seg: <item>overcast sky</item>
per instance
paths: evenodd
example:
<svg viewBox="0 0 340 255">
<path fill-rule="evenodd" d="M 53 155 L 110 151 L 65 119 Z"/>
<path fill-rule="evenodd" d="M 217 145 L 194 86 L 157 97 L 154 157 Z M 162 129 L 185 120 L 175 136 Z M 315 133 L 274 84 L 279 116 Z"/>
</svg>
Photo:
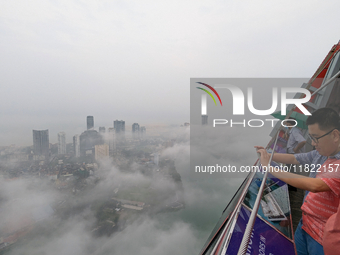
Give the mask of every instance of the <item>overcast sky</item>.
<svg viewBox="0 0 340 255">
<path fill-rule="evenodd" d="M 57 132 L 66 131 L 67 142 L 71 142 L 72 136 L 81 133 L 86 127 L 86 115 L 94 115 L 95 127 L 112 125 L 113 120 L 121 119 L 126 121 L 127 131 L 135 121 L 146 126 L 158 123 L 179 125 L 189 120 L 189 82 L 191 77 L 311 77 L 332 46 L 340 39 L 338 32 L 340 1 L 218 1 L 182 1 L 107 1 L 73 0 L 51 1 L 1 0 L 0 7 L 0 145 L 32 145 L 32 129 L 50 129 L 50 142 L 57 142 Z"/>
</svg>

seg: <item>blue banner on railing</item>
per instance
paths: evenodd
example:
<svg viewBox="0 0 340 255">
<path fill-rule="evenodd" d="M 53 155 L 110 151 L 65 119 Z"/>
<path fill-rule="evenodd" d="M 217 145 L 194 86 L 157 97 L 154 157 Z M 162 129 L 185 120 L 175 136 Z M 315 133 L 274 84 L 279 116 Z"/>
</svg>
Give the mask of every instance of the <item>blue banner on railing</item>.
<svg viewBox="0 0 340 255">
<path fill-rule="evenodd" d="M 293 242 L 289 240 L 272 227 L 267 223 L 257 217 L 254 226 L 250 241 L 246 253 L 248 255 L 296 255 L 295 250 Z M 236 255 L 240 246 L 245 229 L 251 212 L 242 205 L 240 213 L 238 218 L 227 250 L 226 255 Z"/>
</svg>

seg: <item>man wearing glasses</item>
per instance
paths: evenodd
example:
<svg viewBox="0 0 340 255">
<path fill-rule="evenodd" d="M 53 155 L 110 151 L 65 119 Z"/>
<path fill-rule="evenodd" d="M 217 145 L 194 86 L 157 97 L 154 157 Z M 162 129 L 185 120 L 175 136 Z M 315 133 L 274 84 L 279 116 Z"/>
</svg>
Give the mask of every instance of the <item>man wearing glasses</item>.
<svg viewBox="0 0 340 255">
<path fill-rule="evenodd" d="M 283 154 L 275 153 L 273 157 L 274 161 L 287 164 L 300 164 L 310 170 L 310 176 L 306 177 L 292 173 L 286 172 L 278 172 L 270 171 L 274 176 L 297 188 L 310 191 L 306 197 L 301 208 L 303 213 L 302 218 L 296 230 L 294 237 L 298 255 L 320 255 L 324 254 L 322 245 L 323 239 L 323 231 L 328 218 L 336 212 L 339 205 L 340 189 L 340 119 L 338 113 L 330 108 L 321 108 L 308 117 L 307 121 L 309 136 L 315 149 L 311 152 L 298 154 Z M 268 166 L 270 155 L 263 147 L 255 146 L 261 155 L 261 164 Z"/>
</svg>

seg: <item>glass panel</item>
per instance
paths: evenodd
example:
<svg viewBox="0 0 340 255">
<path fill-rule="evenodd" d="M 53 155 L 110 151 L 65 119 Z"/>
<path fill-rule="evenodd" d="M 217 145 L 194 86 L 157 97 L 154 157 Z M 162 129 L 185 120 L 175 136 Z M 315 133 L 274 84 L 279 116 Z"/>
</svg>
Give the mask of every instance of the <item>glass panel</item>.
<svg viewBox="0 0 340 255">
<path fill-rule="evenodd" d="M 287 184 L 269 174 L 268 174 L 263 195 L 261 200 L 261 204 L 259 208 L 258 213 L 264 220 L 268 221 L 271 225 L 280 230 L 282 234 L 286 235 L 288 238 L 292 238 L 292 234 L 291 215 L 289 197 L 288 189 Z M 244 200 L 244 204 L 252 209 L 254 205 L 258 192 L 260 186 L 263 178 L 263 174 L 261 172 L 257 172 L 255 175 Z"/>
<path fill-rule="evenodd" d="M 258 217 L 257 217 L 255 221 L 253 232 L 247 249 L 245 254 L 257 255 L 261 254 L 284 255 L 296 255 L 295 251 L 294 244 Z M 251 212 L 246 208 L 242 206 L 238 219 L 227 250 L 225 254 L 228 255 L 236 255 L 240 246 L 247 223 Z"/>
<path fill-rule="evenodd" d="M 204 254 L 210 254 L 216 242 L 220 235 L 223 228 L 223 227 L 229 219 L 227 219 L 235 208 L 240 197 L 242 193 L 249 178 L 249 174 L 237 191 L 234 196 L 224 210 L 221 217 L 214 228 L 203 248 L 201 252 L 201 254 L 204 250 Z"/>
</svg>

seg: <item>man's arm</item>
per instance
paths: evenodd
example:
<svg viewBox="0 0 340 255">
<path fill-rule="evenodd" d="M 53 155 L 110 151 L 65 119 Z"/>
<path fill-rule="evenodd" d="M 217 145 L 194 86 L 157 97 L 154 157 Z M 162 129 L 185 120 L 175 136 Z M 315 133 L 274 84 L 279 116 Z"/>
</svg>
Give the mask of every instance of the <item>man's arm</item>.
<svg viewBox="0 0 340 255">
<path fill-rule="evenodd" d="M 276 172 L 274 168 L 270 166 L 269 172 L 276 177 L 290 185 L 300 189 L 307 190 L 314 193 L 328 191 L 332 190 L 329 187 L 323 180 L 315 178 L 306 177 L 299 175 L 287 172 L 281 171 Z M 270 155 L 267 151 L 263 149 L 259 149 L 258 151 L 261 155 L 261 164 L 264 166 L 268 166 L 269 161 L 270 159 Z M 295 158 L 293 155 L 287 154 L 276 154 L 279 155 L 289 155 L 294 157 Z M 273 157 L 274 159 L 275 155 L 275 153 Z"/>
<path fill-rule="evenodd" d="M 274 153 L 273 157 L 273 161 L 286 164 L 299 164 L 299 162 L 298 162 L 293 154 L 278 153 Z M 254 147 L 258 150 L 257 151 L 264 148 L 260 146 L 256 146 Z"/>
<path fill-rule="evenodd" d="M 301 150 L 302 148 L 306 143 L 306 141 L 303 141 L 301 142 L 293 149 L 295 153 L 299 153 L 300 152 L 300 148 Z"/>
<path fill-rule="evenodd" d="M 316 178 L 305 177 L 303 176 L 287 172 L 276 172 L 271 169 L 270 172 L 273 175 L 277 178 L 285 182 L 290 185 L 300 189 L 307 190 L 314 193 L 328 191 L 332 191 L 329 187 L 323 180 Z"/>
</svg>

